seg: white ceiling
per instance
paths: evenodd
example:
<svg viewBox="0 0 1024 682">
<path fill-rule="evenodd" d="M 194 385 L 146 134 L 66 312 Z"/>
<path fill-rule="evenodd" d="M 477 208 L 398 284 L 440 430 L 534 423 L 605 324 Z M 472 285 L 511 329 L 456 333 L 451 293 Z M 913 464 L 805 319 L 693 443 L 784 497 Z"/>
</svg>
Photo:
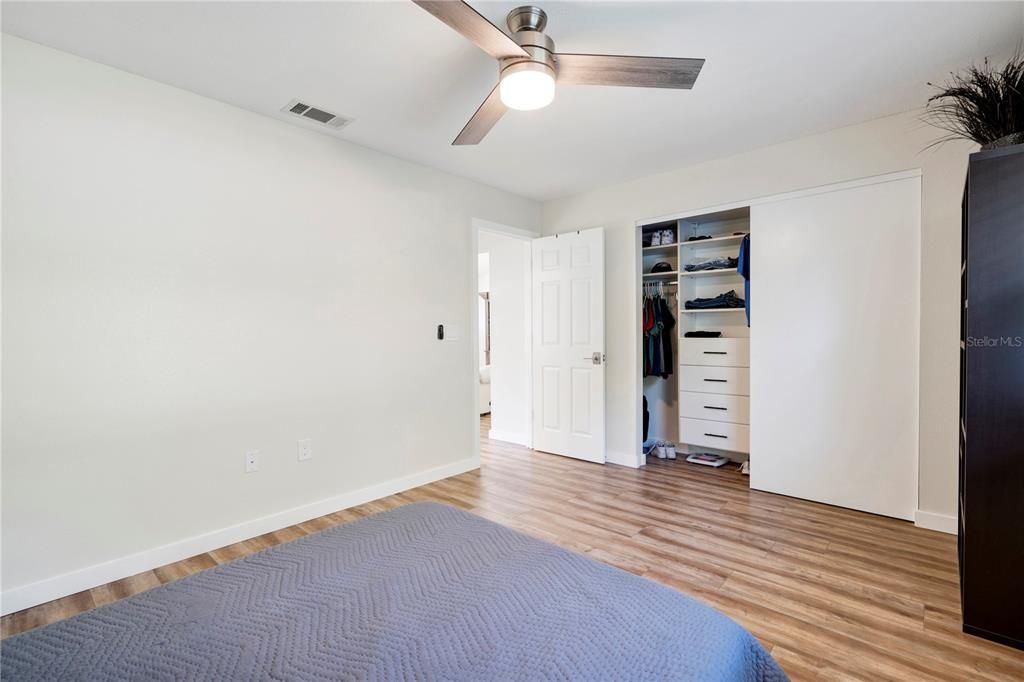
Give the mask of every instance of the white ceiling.
<svg viewBox="0 0 1024 682">
<path fill-rule="evenodd" d="M 930 93 L 926 83 L 985 56 L 1008 54 L 1024 34 L 1024 3 L 655 3 L 541 2 L 549 17 L 548 31 L 561 51 L 707 58 L 705 67 L 693 91 L 561 86 L 552 105 L 537 112 L 509 112 L 478 147 L 450 147 L 450 143 L 496 81 L 496 62 L 411 2 L 134 2 L 3 2 L 3 31 L 256 112 L 306 125 L 279 111 L 292 97 L 356 120 L 338 137 L 537 199 L 549 199 L 919 107 Z M 515 2 L 475 2 L 474 6 L 499 26 Z"/>
</svg>

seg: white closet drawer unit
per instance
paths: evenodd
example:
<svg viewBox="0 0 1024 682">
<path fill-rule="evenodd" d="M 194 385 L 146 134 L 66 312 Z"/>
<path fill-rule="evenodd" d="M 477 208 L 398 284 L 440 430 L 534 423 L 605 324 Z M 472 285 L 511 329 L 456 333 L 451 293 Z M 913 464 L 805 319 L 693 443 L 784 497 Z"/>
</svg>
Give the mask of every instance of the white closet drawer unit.
<svg viewBox="0 0 1024 682">
<path fill-rule="evenodd" d="M 682 338 L 680 345 L 680 364 L 690 365 L 749 367 L 749 338 Z"/>
<path fill-rule="evenodd" d="M 688 444 L 738 452 L 749 453 L 749 426 L 742 424 L 737 424 L 686 418 L 680 418 L 680 440 Z"/>
<path fill-rule="evenodd" d="M 749 397 L 739 396 L 681 391 L 680 395 L 679 410 L 681 417 L 745 424 L 749 424 Z"/>
<path fill-rule="evenodd" d="M 679 382 L 681 391 L 692 391 L 704 393 L 712 393 L 749 396 L 750 392 L 749 368 L 716 367 L 685 365 L 680 367 L 680 373 Z"/>
</svg>

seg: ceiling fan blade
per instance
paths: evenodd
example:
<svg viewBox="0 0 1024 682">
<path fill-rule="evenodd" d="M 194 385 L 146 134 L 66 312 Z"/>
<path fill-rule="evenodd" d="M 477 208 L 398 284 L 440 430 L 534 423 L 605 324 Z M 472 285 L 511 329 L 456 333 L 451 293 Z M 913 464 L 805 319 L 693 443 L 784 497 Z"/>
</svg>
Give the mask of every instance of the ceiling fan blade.
<svg viewBox="0 0 1024 682">
<path fill-rule="evenodd" d="M 419 6 L 451 27 L 489 55 L 497 59 L 513 57 L 529 57 L 528 53 L 511 38 L 465 2 L 450 0 L 412 0 Z"/>
<path fill-rule="evenodd" d="M 507 110 L 507 108 L 501 100 L 497 84 L 453 142 L 452 146 L 476 145 L 483 139 Z"/>
<path fill-rule="evenodd" d="M 706 60 L 702 59 L 558 53 L 554 57 L 557 67 L 557 83 L 685 89 L 691 89 Z"/>
</svg>

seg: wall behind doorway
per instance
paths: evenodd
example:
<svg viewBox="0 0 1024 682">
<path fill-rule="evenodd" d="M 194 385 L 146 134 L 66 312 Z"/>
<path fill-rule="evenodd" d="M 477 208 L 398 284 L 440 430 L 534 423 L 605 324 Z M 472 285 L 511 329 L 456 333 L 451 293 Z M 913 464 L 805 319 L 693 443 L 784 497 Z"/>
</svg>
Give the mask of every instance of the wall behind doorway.
<svg viewBox="0 0 1024 682">
<path fill-rule="evenodd" d="M 486 320 L 485 316 L 486 304 L 482 296 L 477 298 L 477 333 L 478 365 L 482 367 L 489 364 L 486 354 Z M 489 253 L 478 253 L 478 281 L 477 290 L 478 294 L 489 294 L 490 290 L 489 261 Z"/>
<path fill-rule="evenodd" d="M 478 241 L 478 252 L 488 254 L 489 285 L 491 310 L 491 438 L 526 445 L 531 443 L 530 291 L 531 285 L 531 253 L 529 240 L 481 230 Z"/>
</svg>

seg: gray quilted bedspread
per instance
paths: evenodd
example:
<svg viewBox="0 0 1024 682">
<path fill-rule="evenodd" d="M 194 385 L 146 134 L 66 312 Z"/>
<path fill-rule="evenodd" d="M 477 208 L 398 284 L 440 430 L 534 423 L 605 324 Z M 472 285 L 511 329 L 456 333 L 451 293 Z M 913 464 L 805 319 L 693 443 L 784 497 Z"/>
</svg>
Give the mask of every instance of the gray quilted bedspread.
<svg viewBox="0 0 1024 682">
<path fill-rule="evenodd" d="M 661 680 L 786 680 L 783 671 L 748 632 L 723 614 L 679 592 L 445 505 L 419 502 L 286 543 L 5 641 L 0 646 L 0 676 L 4 680 Z"/>
</svg>

